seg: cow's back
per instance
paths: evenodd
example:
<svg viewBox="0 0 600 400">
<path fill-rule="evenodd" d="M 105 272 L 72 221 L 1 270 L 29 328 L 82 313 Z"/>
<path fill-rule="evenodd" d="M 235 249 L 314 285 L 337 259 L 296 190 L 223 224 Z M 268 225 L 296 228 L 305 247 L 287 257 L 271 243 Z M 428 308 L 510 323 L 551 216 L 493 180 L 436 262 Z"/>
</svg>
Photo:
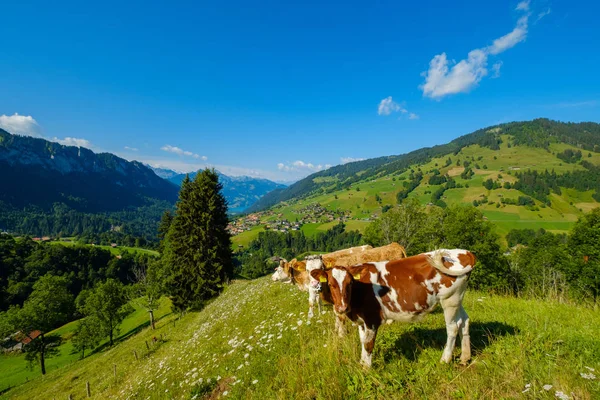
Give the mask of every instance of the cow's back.
<svg viewBox="0 0 600 400">
<path fill-rule="evenodd" d="M 392 243 L 388 245 L 369 249 L 360 253 L 350 254 L 337 258 L 338 259 L 328 261 L 331 266 L 346 266 L 346 267 L 359 265 L 364 263 L 385 261 L 401 259 L 405 257 L 406 255 L 403 247 L 397 243 Z M 326 261 L 325 265 L 329 265 Z"/>
</svg>

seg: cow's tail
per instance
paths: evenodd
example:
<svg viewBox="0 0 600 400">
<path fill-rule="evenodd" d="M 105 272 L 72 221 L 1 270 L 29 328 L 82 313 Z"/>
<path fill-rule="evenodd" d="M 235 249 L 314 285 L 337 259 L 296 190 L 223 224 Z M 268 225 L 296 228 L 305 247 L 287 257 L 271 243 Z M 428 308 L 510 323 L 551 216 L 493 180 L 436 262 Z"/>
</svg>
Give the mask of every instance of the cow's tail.
<svg viewBox="0 0 600 400">
<path fill-rule="evenodd" d="M 451 276 L 457 277 L 465 275 L 473 270 L 473 266 L 467 266 L 461 270 L 457 271 L 448 269 L 444 264 L 443 257 L 449 255 L 443 251 L 437 251 L 432 255 L 428 255 L 427 258 L 429 263 L 435 268 L 439 271 Z"/>
</svg>

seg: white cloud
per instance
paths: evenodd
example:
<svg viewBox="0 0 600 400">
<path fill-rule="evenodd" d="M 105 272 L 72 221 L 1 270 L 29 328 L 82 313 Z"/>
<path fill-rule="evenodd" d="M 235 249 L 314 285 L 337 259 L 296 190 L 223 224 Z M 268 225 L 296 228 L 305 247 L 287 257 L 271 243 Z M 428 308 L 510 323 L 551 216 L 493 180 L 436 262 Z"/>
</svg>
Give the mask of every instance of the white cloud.
<svg viewBox="0 0 600 400">
<path fill-rule="evenodd" d="M 1 128 L 12 134 L 25 136 L 29 136 L 41 138 L 42 136 L 40 127 L 36 120 L 31 116 L 26 116 L 16 113 L 11 116 L 4 115 L 0 115 L 0 128 Z"/>
<path fill-rule="evenodd" d="M 530 0 L 524 0 L 517 4 L 516 10 L 523 11 L 527 12 L 528 10 L 529 12 Z"/>
<path fill-rule="evenodd" d="M 126 150 L 137 152 L 138 150 L 138 148 L 126 146 L 123 148 Z"/>
<path fill-rule="evenodd" d="M 40 138 L 50 141 L 69 146 L 85 147 L 92 149 L 93 147 L 90 141 L 82 138 L 66 137 L 62 139 L 57 137 L 49 138 L 44 137 L 41 133 L 41 127 L 32 116 L 24 116 L 17 113 L 11 116 L 3 115 L 0 116 L 0 128 L 4 129 L 12 134 Z"/>
<path fill-rule="evenodd" d="M 393 101 L 392 96 L 388 96 L 388 97 L 381 100 L 378 107 L 378 115 L 386 116 L 391 114 L 395 112 L 399 112 L 405 113 L 406 111 L 401 105 Z"/>
<path fill-rule="evenodd" d="M 424 96 L 436 99 L 440 99 L 445 96 L 460 93 L 466 93 L 475 88 L 484 77 L 488 75 L 487 64 L 489 55 L 497 55 L 513 47 L 526 39 L 528 31 L 529 0 L 519 3 L 516 10 L 528 13 L 518 19 L 516 27 L 509 33 L 493 41 L 492 45 L 470 51 L 466 59 L 456 62 L 449 62 L 446 53 L 442 53 L 433 57 L 429 64 L 429 69 L 422 74 L 425 78 L 425 82 L 419 86 Z M 494 73 L 493 77 L 498 77 L 501 63 L 496 62 L 492 68 Z"/>
<path fill-rule="evenodd" d="M 211 164 L 203 162 L 187 161 L 193 159 L 179 158 L 174 159 L 158 157 L 150 158 L 135 156 L 130 153 L 128 154 L 119 154 L 119 156 L 131 161 L 136 160 L 152 166 L 152 167 L 170 169 L 182 173 L 194 172 L 206 168 L 214 168 L 226 175 L 231 176 L 248 176 L 280 181 L 289 181 L 292 174 L 279 171 L 268 171 L 259 169 L 217 164 Z"/>
<path fill-rule="evenodd" d="M 544 11 L 543 11 L 538 14 L 535 22 L 537 22 L 543 18 L 551 13 L 551 9 L 549 8 Z"/>
<path fill-rule="evenodd" d="M 383 116 L 388 116 L 393 113 L 397 112 L 401 112 L 401 116 L 397 119 L 402 119 L 404 115 L 408 115 L 408 119 L 418 119 L 417 115 L 408 111 L 404 106 L 405 102 L 400 103 L 394 102 L 392 96 L 388 96 L 380 101 L 378 108 L 378 115 Z"/>
<path fill-rule="evenodd" d="M 430 62 L 430 66 L 428 71 L 425 75 L 426 81 L 421 87 L 425 96 L 433 98 L 440 98 L 446 95 L 467 92 L 476 86 L 487 73 L 487 54 L 479 48 L 468 53 L 468 58 L 457 63 L 450 70 L 446 52 L 435 56 Z"/>
<path fill-rule="evenodd" d="M 85 139 L 81 138 L 66 137 L 63 139 L 57 138 L 59 137 L 55 137 L 51 139 L 48 140 L 67 146 L 74 146 L 79 147 L 92 148 L 92 146 L 91 142 Z"/>
<path fill-rule="evenodd" d="M 492 65 L 492 69 L 493 73 L 492 78 L 496 78 L 500 77 L 500 69 L 503 64 L 502 60 L 497 62 Z"/>
<path fill-rule="evenodd" d="M 317 172 L 329 168 L 333 165 L 329 164 L 318 164 L 316 165 L 312 163 L 298 160 L 289 164 L 279 163 L 277 164 L 278 170 L 286 172 L 302 172 L 300 171 L 309 172 Z"/>
<path fill-rule="evenodd" d="M 169 145 L 164 145 L 166 146 L 161 147 L 161 150 L 179 155 L 179 156 L 183 156 L 192 157 L 196 159 L 201 159 L 205 161 L 207 160 L 207 156 L 201 156 L 192 152 L 188 151 L 186 151 L 178 147 Z"/>
<path fill-rule="evenodd" d="M 341 164 L 345 164 L 353 162 L 365 160 L 365 158 L 361 158 L 345 157 L 341 157 L 340 160 Z"/>
<path fill-rule="evenodd" d="M 528 20 L 529 14 L 522 17 L 517 21 L 517 26 L 509 33 L 493 41 L 493 44 L 487 48 L 488 54 L 496 55 L 501 53 L 513 47 L 520 42 L 526 39 L 528 31 Z"/>
</svg>

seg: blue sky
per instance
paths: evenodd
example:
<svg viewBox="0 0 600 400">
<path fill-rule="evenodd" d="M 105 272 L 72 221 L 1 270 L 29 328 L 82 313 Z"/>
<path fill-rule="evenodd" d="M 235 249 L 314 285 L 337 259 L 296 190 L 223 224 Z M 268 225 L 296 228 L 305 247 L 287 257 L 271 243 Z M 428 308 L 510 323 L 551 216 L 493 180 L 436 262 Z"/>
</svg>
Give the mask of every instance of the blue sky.
<svg viewBox="0 0 600 400">
<path fill-rule="evenodd" d="M 282 181 L 292 181 L 324 167 L 356 159 L 403 153 L 422 147 L 448 142 L 458 136 L 495 123 L 546 117 L 566 121 L 599 121 L 600 102 L 598 2 L 536 1 L 401 2 L 397 1 L 331 2 L 322 1 L 194 2 L 112 2 L 36 2 L 21 0 L 3 2 L 0 34 L 0 125 L 11 132 L 48 138 L 183 171 L 210 165 L 232 175 L 254 175 Z"/>
</svg>

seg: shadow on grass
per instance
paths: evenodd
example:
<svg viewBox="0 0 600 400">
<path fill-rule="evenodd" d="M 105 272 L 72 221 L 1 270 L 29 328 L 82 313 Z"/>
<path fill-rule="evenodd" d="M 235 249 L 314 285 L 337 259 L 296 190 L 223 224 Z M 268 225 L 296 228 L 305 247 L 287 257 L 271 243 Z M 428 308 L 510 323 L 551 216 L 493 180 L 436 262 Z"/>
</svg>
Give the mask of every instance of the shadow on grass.
<svg viewBox="0 0 600 400">
<path fill-rule="evenodd" d="M 416 327 L 415 328 L 403 333 L 398 337 L 392 337 L 388 334 L 384 334 L 383 345 L 379 348 L 386 362 L 395 359 L 402 356 L 412 361 L 416 361 L 424 349 L 429 348 L 440 349 L 440 354 L 446 343 L 447 335 L 445 328 L 431 329 Z M 472 355 L 475 356 L 480 354 L 492 343 L 499 338 L 510 335 L 515 335 L 519 332 L 516 327 L 500 322 L 471 322 L 470 329 L 471 345 Z M 460 337 L 457 337 L 457 347 L 460 347 Z"/>
</svg>

